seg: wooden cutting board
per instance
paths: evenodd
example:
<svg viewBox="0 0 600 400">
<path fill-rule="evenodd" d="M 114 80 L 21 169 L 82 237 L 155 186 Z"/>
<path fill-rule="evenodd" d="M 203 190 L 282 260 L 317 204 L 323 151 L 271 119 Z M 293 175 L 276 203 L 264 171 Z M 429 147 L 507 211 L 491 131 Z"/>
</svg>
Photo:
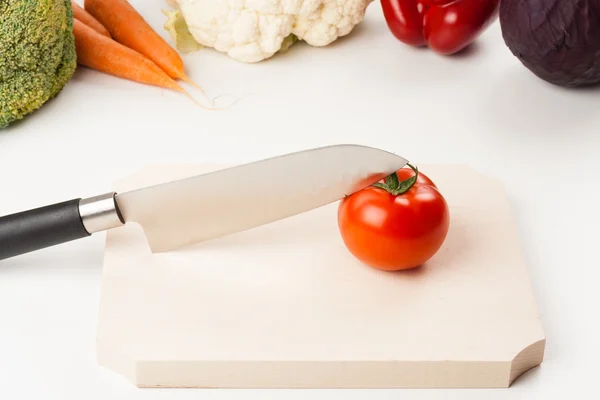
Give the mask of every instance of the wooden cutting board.
<svg viewBox="0 0 600 400">
<path fill-rule="evenodd" d="M 349 254 L 339 236 L 336 218 L 337 204 L 245 232 L 166 253 L 151 255 L 140 227 L 132 225 L 107 233 L 97 343 L 98 363 L 128 378 L 139 387 L 369 388 L 398 387 L 508 387 L 519 375 L 542 362 L 546 340 L 503 184 L 462 165 L 418 165 L 439 185 L 451 208 L 451 226 L 446 242 L 432 260 L 418 269 L 394 273 L 375 270 L 361 264 Z M 206 165 L 166 165 L 148 167 L 115 183 L 118 192 L 218 168 Z"/>
</svg>

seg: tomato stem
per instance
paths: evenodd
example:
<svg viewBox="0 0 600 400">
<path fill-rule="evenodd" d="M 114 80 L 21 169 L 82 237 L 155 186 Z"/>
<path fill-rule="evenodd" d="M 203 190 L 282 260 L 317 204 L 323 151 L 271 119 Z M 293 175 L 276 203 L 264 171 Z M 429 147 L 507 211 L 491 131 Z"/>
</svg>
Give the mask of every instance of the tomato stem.
<svg viewBox="0 0 600 400">
<path fill-rule="evenodd" d="M 400 181 L 396 171 L 385 178 L 385 183 L 378 182 L 373 185 L 374 186 L 385 190 L 393 196 L 397 196 L 402 194 L 408 191 L 416 183 L 419 173 L 417 168 L 409 163 L 407 164 L 415 173 L 415 175 L 403 181 Z"/>
</svg>

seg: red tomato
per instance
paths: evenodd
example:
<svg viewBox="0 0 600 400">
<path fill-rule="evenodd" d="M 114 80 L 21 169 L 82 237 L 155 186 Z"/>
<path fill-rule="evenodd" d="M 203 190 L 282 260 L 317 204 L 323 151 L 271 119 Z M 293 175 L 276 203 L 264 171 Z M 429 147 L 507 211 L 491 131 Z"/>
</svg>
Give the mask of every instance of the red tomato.
<svg viewBox="0 0 600 400">
<path fill-rule="evenodd" d="M 382 8 L 387 25 L 394 36 L 399 40 L 413 46 L 427 46 L 440 54 L 447 55 L 456 53 L 468 46 L 495 21 L 498 15 L 500 0 L 381 0 Z"/>
<path fill-rule="evenodd" d="M 392 179 L 394 174 L 378 184 L 368 187 L 345 198 L 340 202 L 338 210 L 338 224 L 342 239 L 350 253 L 365 264 L 378 269 L 390 271 L 414 268 L 424 264 L 440 249 L 447 235 L 450 221 L 450 215 L 447 203 L 435 184 L 425 175 L 414 169 L 403 168 L 397 172 L 397 180 Z"/>
</svg>

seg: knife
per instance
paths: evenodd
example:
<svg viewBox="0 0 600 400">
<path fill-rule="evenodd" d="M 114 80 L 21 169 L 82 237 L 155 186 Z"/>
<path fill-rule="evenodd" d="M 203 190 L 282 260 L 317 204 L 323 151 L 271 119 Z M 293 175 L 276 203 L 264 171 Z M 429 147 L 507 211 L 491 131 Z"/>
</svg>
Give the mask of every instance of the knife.
<svg viewBox="0 0 600 400">
<path fill-rule="evenodd" d="M 199 175 L 121 193 L 111 192 L 89 198 L 79 198 L 6 216 L 0 218 L 0 260 L 86 237 L 96 233 L 121 227 L 127 223 L 137 223 L 142 227 L 152 253 L 162 252 L 246 230 L 299 214 L 337 201 L 382 179 L 408 164 L 408 160 L 389 152 L 367 146 L 342 144 L 311 149 L 274 157 Z"/>
</svg>

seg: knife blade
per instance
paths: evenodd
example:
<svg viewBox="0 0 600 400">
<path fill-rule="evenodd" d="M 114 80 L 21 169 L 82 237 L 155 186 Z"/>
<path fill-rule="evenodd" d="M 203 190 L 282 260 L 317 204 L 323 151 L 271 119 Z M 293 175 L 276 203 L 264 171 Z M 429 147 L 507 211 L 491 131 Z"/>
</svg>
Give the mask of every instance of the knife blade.
<svg viewBox="0 0 600 400">
<path fill-rule="evenodd" d="M 95 233 L 117 228 L 129 223 L 137 223 L 142 227 L 151 251 L 162 252 L 247 230 L 333 203 L 376 182 L 406 165 L 408 160 L 390 152 L 367 146 L 342 144 L 311 149 L 278 156 L 177 180 L 119 193 L 112 192 L 89 198 L 77 199 L 11 215 L 0 218 L 0 260 L 88 236 Z"/>
</svg>

